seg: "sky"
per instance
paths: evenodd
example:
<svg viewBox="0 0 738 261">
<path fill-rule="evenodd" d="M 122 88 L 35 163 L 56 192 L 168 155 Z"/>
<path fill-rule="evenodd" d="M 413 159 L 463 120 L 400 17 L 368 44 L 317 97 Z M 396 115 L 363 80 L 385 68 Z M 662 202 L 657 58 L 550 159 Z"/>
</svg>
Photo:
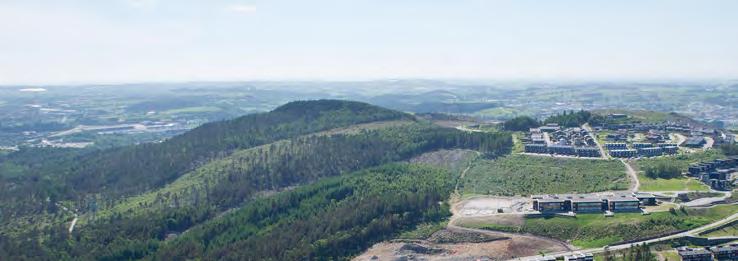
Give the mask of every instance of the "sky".
<svg viewBox="0 0 738 261">
<path fill-rule="evenodd" d="M 0 84 L 120 83 L 131 82 L 277 80 L 360 80 L 405 78 L 460 79 L 738 79 L 738 1 L 730 0 L 486 0 L 200 0 L 18 0 L 0 0 Z"/>
</svg>

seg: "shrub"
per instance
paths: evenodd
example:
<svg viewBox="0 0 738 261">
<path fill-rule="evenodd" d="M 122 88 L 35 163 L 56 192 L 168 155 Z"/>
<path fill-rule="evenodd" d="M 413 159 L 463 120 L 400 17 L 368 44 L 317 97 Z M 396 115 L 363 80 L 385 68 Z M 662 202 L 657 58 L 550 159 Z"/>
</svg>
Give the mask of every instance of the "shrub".
<svg viewBox="0 0 738 261">
<path fill-rule="evenodd" d="M 654 179 L 658 178 L 667 179 L 677 178 L 681 176 L 681 172 L 678 166 L 673 165 L 665 162 L 659 162 L 658 164 L 645 168 L 645 175 L 650 178 Z"/>
</svg>

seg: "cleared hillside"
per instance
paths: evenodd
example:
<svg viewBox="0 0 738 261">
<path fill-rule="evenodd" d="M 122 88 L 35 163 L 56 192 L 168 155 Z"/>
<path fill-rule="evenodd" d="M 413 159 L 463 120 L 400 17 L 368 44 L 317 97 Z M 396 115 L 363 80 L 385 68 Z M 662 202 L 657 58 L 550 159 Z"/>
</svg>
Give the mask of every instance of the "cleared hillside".
<svg viewBox="0 0 738 261">
<path fill-rule="evenodd" d="M 623 165 L 619 161 L 609 160 L 575 159 L 520 155 L 510 155 L 492 160 L 481 160 L 474 162 L 472 167 L 466 174 L 461 191 L 466 195 L 482 194 L 487 195 L 526 195 L 548 193 L 572 193 L 577 192 L 581 193 L 614 190 L 624 190 L 628 188 L 629 182 Z"/>
</svg>

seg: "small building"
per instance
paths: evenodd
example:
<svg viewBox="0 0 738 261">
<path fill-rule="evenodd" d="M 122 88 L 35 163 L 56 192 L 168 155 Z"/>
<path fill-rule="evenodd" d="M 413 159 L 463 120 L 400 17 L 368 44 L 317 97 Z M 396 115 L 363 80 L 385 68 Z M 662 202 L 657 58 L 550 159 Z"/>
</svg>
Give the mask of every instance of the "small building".
<svg viewBox="0 0 738 261">
<path fill-rule="evenodd" d="M 653 194 L 649 193 L 641 192 L 635 192 L 633 196 L 637 198 L 643 206 L 651 206 L 656 205 L 656 198 Z"/>
<path fill-rule="evenodd" d="M 716 260 L 738 260 L 738 244 L 732 244 L 734 245 L 710 247 L 710 251 L 714 256 Z"/>
<path fill-rule="evenodd" d="M 702 136 L 692 136 L 688 138 L 681 144 L 681 146 L 693 148 L 700 148 L 704 146 L 706 142 L 705 138 Z"/>
<path fill-rule="evenodd" d="M 688 168 L 688 172 L 690 176 L 697 176 L 701 173 L 707 170 L 706 169 L 706 168 L 700 164 L 698 163 L 691 163 Z"/>
<path fill-rule="evenodd" d="M 709 251 L 705 249 L 695 249 L 684 247 L 682 247 L 677 249 L 679 256 L 685 261 L 711 261 L 713 260 L 712 253 Z"/>
</svg>

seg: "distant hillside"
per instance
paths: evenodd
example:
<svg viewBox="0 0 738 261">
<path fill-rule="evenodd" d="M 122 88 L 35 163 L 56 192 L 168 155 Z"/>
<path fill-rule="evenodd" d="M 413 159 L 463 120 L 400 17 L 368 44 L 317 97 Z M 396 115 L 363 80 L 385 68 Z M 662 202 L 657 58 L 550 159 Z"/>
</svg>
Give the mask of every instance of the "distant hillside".
<svg viewBox="0 0 738 261">
<path fill-rule="evenodd" d="M 248 115 L 231 120 L 208 123 L 183 134 L 172 138 L 162 143 L 153 143 L 110 150 L 81 159 L 81 164 L 70 173 L 69 179 L 76 189 L 94 192 L 103 187 L 125 193 L 147 187 L 160 185 L 177 177 L 187 170 L 201 164 L 203 160 L 225 154 L 235 149 L 252 147 L 294 136 L 367 122 L 387 120 L 410 119 L 409 115 L 363 103 L 333 100 L 321 100 L 317 101 L 301 101 L 288 103 L 270 112 Z"/>
<path fill-rule="evenodd" d="M 208 123 L 185 133 L 160 143 L 149 143 L 99 151 L 78 156 L 73 159 L 31 169 L 21 180 L 14 182 L 15 191 L 6 193 L 0 192 L 0 198 L 16 197 L 16 201 L 27 200 L 38 200 L 33 198 L 70 198 L 88 193 L 104 193 L 110 195 L 133 194 L 166 184 L 192 169 L 212 159 L 230 154 L 233 150 L 249 148 L 300 135 L 368 122 L 405 119 L 412 120 L 412 116 L 399 112 L 359 102 L 332 100 L 290 102 L 270 112 L 247 115 L 231 120 Z M 27 193 L 32 193 L 34 197 L 17 197 Z"/>
<path fill-rule="evenodd" d="M 600 115 L 605 116 L 612 114 L 624 114 L 629 117 L 620 121 L 627 122 L 655 123 L 668 122 L 678 122 L 687 124 L 700 125 L 706 125 L 706 123 L 695 120 L 687 116 L 683 115 L 673 112 L 663 112 L 640 110 L 633 110 L 613 109 L 608 110 L 595 110 L 592 112 Z"/>
<path fill-rule="evenodd" d="M 396 110 L 419 113 L 453 113 L 458 114 L 467 113 L 471 113 L 487 109 L 499 107 L 499 104 L 490 102 L 460 102 L 461 96 L 452 92 L 441 90 L 437 90 L 418 94 L 406 95 L 395 94 L 375 96 L 367 100 L 368 102 Z"/>
</svg>

